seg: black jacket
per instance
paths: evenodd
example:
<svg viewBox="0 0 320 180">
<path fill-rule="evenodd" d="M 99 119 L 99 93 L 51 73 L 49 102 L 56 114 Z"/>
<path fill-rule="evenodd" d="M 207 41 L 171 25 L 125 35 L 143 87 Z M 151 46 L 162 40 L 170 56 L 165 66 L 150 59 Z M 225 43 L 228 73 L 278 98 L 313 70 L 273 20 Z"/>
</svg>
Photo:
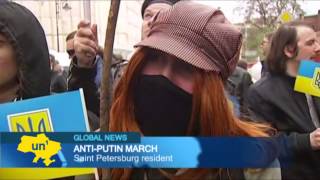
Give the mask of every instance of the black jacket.
<svg viewBox="0 0 320 180">
<path fill-rule="evenodd" d="M 76 90 L 80 88 L 83 88 L 84 95 L 86 103 L 86 106 L 89 111 L 88 112 L 90 126 L 92 130 L 96 130 L 100 127 L 105 127 L 105 123 L 100 125 L 99 119 L 100 113 L 100 91 L 97 86 L 95 82 L 95 78 L 98 72 L 102 76 L 102 72 L 99 72 L 97 67 L 97 63 L 91 68 L 84 68 L 77 66 L 77 57 L 74 57 L 71 62 L 69 69 L 68 82 L 68 90 Z M 121 61 L 123 60 L 118 61 L 114 58 L 112 58 L 111 70 L 110 79 L 111 93 L 112 93 L 115 87 L 124 71 L 127 65 L 127 61 Z"/>
<path fill-rule="evenodd" d="M 283 75 L 273 75 L 269 74 L 250 87 L 248 94 L 248 100 L 249 108 L 255 120 L 260 120 L 269 122 L 281 133 L 285 134 L 286 138 L 289 143 L 289 148 L 293 154 L 293 156 L 287 163 L 287 167 L 282 167 L 282 175 L 283 179 L 320 179 L 320 151 L 312 151 L 310 143 L 309 134 L 316 129 L 316 128 L 312 121 L 310 114 L 305 94 L 294 91 L 295 78 L 290 77 Z M 316 111 L 320 116 L 320 98 L 316 97 L 313 97 Z M 284 162 L 281 160 L 281 166 L 284 166 Z"/>
<path fill-rule="evenodd" d="M 60 72 L 56 72 L 52 71 L 51 74 L 51 81 L 50 92 L 53 93 L 61 93 L 67 91 L 67 83 L 66 79 L 64 75 L 59 73 Z"/>
<path fill-rule="evenodd" d="M 33 14 L 29 10 L 22 6 L 12 2 L 0 0 L 0 33 L 6 37 L 12 45 L 15 51 L 18 69 L 18 77 L 20 85 L 19 94 L 19 98 L 26 99 L 50 94 L 50 74 L 49 57 L 48 48 L 44 32 L 40 24 Z"/>
<path fill-rule="evenodd" d="M 100 126 L 99 117 L 100 103 L 100 99 L 99 101 L 100 94 L 94 80 L 95 80 L 96 72 L 96 68 L 81 68 L 77 66 L 76 62 L 76 58 L 72 60 L 72 61 L 69 68 L 68 83 L 68 91 L 77 90 L 80 88 L 84 88 L 83 89 L 85 100 L 88 116 L 90 128 L 92 131 L 97 130 Z"/>
<path fill-rule="evenodd" d="M 99 92 L 97 87 L 94 81 L 95 80 L 96 72 L 96 68 L 81 68 L 76 65 L 77 59 L 73 58 L 69 68 L 68 83 L 68 90 L 76 90 L 80 88 L 83 88 L 86 104 L 87 109 L 89 110 L 98 116 L 99 116 L 100 104 L 99 96 Z"/>
<path fill-rule="evenodd" d="M 74 57 L 70 65 L 68 79 L 68 90 L 76 90 L 80 88 L 83 88 L 86 104 L 87 109 L 93 113 L 98 117 L 97 118 L 88 118 L 92 128 L 95 129 L 99 128 L 99 120 L 98 118 L 100 115 L 100 92 L 95 82 L 95 78 L 97 73 L 103 73 L 97 71 L 97 67 L 96 63 L 92 68 L 82 68 L 77 66 L 77 59 L 78 58 Z M 116 85 L 124 72 L 128 61 L 116 60 L 114 57 L 112 60 L 110 79 L 110 86 L 112 86 L 112 91 L 114 90 Z M 100 124 L 103 130 L 106 125 L 104 124 Z M 91 119 L 96 119 L 94 123 Z M 109 93 L 112 94 L 112 92 Z"/>
<path fill-rule="evenodd" d="M 252 83 L 252 79 L 250 74 L 244 69 L 240 67 L 236 67 L 236 68 L 234 71 L 228 79 L 226 83 L 226 89 L 229 94 L 230 95 L 236 97 L 240 107 L 239 108 L 240 117 L 247 117 L 248 115 L 247 105 L 245 100 L 246 98 L 247 92 Z"/>
</svg>

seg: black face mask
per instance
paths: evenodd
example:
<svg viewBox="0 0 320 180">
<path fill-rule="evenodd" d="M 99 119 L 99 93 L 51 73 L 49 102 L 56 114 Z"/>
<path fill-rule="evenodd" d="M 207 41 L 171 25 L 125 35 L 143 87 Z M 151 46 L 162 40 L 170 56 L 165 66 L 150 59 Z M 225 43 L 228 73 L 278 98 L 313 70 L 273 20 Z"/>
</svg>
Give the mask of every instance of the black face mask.
<svg viewBox="0 0 320 180">
<path fill-rule="evenodd" d="M 134 98 L 135 116 L 138 122 L 140 128 L 143 134 L 147 136 L 181 136 L 186 135 L 188 128 L 191 116 L 192 106 L 192 95 L 186 92 L 182 89 L 178 87 L 165 77 L 160 75 L 140 75 L 134 89 Z"/>
</svg>

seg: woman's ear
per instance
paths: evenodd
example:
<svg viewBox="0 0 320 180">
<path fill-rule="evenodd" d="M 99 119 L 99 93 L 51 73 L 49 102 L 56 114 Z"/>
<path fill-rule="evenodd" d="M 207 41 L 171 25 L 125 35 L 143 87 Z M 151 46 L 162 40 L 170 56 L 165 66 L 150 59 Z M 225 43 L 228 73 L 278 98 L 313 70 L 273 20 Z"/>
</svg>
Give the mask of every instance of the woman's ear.
<svg viewBox="0 0 320 180">
<path fill-rule="evenodd" d="M 294 56 L 294 49 L 292 47 L 288 46 L 286 46 L 283 51 L 284 51 L 284 54 L 289 58 L 293 58 Z"/>
</svg>

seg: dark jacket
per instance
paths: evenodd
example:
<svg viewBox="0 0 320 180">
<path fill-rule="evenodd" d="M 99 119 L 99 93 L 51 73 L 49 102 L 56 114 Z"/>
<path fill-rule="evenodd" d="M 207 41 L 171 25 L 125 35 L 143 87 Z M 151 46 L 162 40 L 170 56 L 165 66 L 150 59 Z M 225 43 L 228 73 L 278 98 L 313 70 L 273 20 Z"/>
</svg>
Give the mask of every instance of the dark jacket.
<svg viewBox="0 0 320 180">
<path fill-rule="evenodd" d="M 310 114 L 305 94 L 294 91 L 295 78 L 284 75 L 274 75 L 268 74 L 250 87 L 248 94 L 248 100 L 249 108 L 252 113 L 254 119 L 257 120 L 267 121 L 281 133 L 285 134 L 289 148 L 294 156 L 290 158 L 286 167 L 284 167 L 284 161 L 280 161 L 282 168 L 282 175 L 283 179 L 320 179 L 320 151 L 312 151 L 310 143 L 309 134 L 316 129 L 316 128 L 312 121 Z M 316 97 L 313 97 L 316 111 L 320 116 L 320 98 Z"/>
<path fill-rule="evenodd" d="M 75 56 L 72 60 L 69 71 L 68 82 L 68 90 L 76 90 L 83 87 L 86 104 L 87 109 L 92 112 L 97 116 L 99 117 L 100 111 L 100 92 L 98 88 L 98 86 L 95 82 L 98 72 L 102 77 L 102 71 L 97 69 L 99 68 L 96 59 L 96 64 L 91 68 L 82 68 L 77 66 L 77 59 Z M 113 90 L 120 78 L 127 64 L 127 61 L 118 61 L 115 59 L 113 59 L 111 67 L 110 85 L 113 87 L 112 90 Z M 109 93 L 112 94 L 112 92 Z"/>
<path fill-rule="evenodd" d="M 247 95 L 247 92 L 249 88 L 252 83 L 252 79 L 250 74 L 244 69 L 240 67 L 236 67 L 235 71 L 232 74 L 228 79 L 226 83 L 226 89 L 230 98 L 234 104 L 234 107 L 239 109 L 235 111 L 238 116 L 243 117 L 247 117 L 248 115 L 247 105 L 245 100 Z"/>
<path fill-rule="evenodd" d="M 51 81 L 50 92 L 53 93 L 61 93 L 67 91 L 67 82 L 65 77 L 62 73 L 60 74 L 59 72 L 51 71 Z"/>
<path fill-rule="evenodd" d="M 97 55 L 94 66 L 91 68 L 82 68 L 77 65 L 77 57 L 74 57 L 71 62 L 69 70 L 68 83 L 68 90 L 76 90 L 80 88 L 83 88 L 84 95 L 86 103 L 86 106 L 88 110 L 89 123 L 91 128 L 91 130 L 95 130 L 104 125 L 100 125 L 99 119 L 100 113 L 100 91 L 99 89 L 101 82 L 97 82 L 97 78 L 101 81 L 102 73 L 102 67 L 98 67 L 102 65 L 98 63 L 103 60 Z M 113 91 L 121 76 L 127 64 L 127 61 L 118 61 L 113 57 L 111 67 L 110 85 L 112 86 L 111 90 Z"/>
<path fill-rule="evenodd" d="M 99 129 L 100 99 L 99 101 L 100 95 L 97 86 L 95 83 L 96 72 L 96 68 L 82 68 L 78 67 L 76 61 L 77 63 L 76 58 L 73 58 L 69 68 L 68 83 L 68 91 L 77 90 L 80 88 L 84 88 L 83 89 L 85 100 L 88 116 L 90 128 L 93 131 Z"/>
<path fill-rule="evenodd" d="M 68 82 L 68 90 L 76 90 L 80 88 L 83 88 L 86 104 L 87 109 L 91 111 L 98 116 L 99 116 L 99 106 L 100 108 L 99 99 L 99 94 L 97 86 L 95 83 L 96 72 L 97 68 L 81 68 L 77 66 L 77 61 L 76 56 L 72 61 L 69 69 Z"/>
<path fill-rule="evenodd" d="M 264 61 L 261 61 L 261 68 L 262 66 L 261 71 L 261 77 L 263 77 L 267 75 L 269 71 L 267 65 L 266 60 L 262 60 Z"/>
<path fill-rule="evenodd" d="M 15 3 L 0 0 L 0 33 L 6 37 L 12 45 L 15 51 L 18 69 L 18 77 L 20 85 L 19 94 L 19 98 L 26 99 L 50 94 L 50 74 L 49 57 L 48 48 L 44 32 L 40 24 L 33 14 L 29 10 L 22 6 Z"/>
</svg>

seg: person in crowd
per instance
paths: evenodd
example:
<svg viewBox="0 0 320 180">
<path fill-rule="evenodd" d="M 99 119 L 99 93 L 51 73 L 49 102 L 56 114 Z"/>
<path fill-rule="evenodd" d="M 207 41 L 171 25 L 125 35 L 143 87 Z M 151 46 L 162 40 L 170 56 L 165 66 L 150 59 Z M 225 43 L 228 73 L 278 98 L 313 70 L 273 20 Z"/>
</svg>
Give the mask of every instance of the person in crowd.
<svg viewBox="0 0 320 180">
<path fill-rule="evenodd" d="M 0 0 L 0 103 L 7 103 L 32 98 L 49 95 L 50 93 L 50 75 L 49 54 L 45 34 L 40 24 L 34 15 L 26 8 L 13 2 L 5 1 Z M 10 168 L 4 169 L 0 169 L 0 175 L 12 175 L 20 174 L 22 179 L 24 177 L 25 169 Z M 37 173 L 37 169 L 28 169 L 28 172 Z"/>
<path fill-rule="evenodd" d="M 51 77 L 51 81 L 50 90 L 51 93 L 61 93 L 67 91 L 67 82 L 65 77 L 63 74 L 63 70 L 61 66 L 60 66 L 58 61 L 56 61 L 54 56 L 50 54 L 49 56 L 50 58 Z"/>
<path fill-rule="evenodd" d="M 94 57 L 95 61 L 95 64 L 94 69 L 95 67 L 97 72 L 94 79 L 94 81 L 98 90 L 100 89 L 102 77 L 103 59 L 103 51 L 100 50 L 103 48 L 99 47 Z M 66 50 L 69 56 L 69 58 L 71 61 L 68 75 L 71 75 L 71 68 L 72 70 L 75 64 L 73 61 L 73 60 L 75 56 L 74 42 L 74 38 L 77 32 L 78 31 L 73 31 L 67 35 L 66 40 Z M 69 80 L 72 77 L 68 77 Z"/>
<path fill-rule="evenodd" d="M 72 38 L 73 43 L 70 47 L 69 51 L 70 50 L 74 51 L 74 55 L 72 56 L 71 63 L 69 68 L 68 83 L 68 90 L 76 90 L 83 87 L 86 102 L 86 106 L 88 110 L 92 112 L 98 119 L 99 113 L 99 93 L 97 84 L 95 82 L 95 78 L 97 75 L 97 62 L 99 58 L 96 56 L 96 52 L 90 54 L 86 51 L 79 56 L 79 52 L 86 48 L 91 48 L 88 44 L 83 43 L 83 44 L 77 42 L 83 40 L 80 35 L 82 35 L 88 31 L 92 37 L 88 38 L 88 39 L 97 49 L 98 45 L 96 33 L 97 28 L 95 24 L 90 30 L 85 29 L 81 31 L 77 30 L 73 39 Z M 88 22 L 83 21 L 78 25 L 78 29 L 83 26 L 90 26 Z M 88 58 L 93 60 L 90 64 L 86 64 L 78 60 L 88 59 Z M 94 30 L 95 34 L 92 34 Z M 103 72 L 99 72 L 100 75 Z"/>
<path fill-rule="evenodd" d="M 265 35 L 262 42 L 261 43 L 260 48 L 262 49 L 262 53 L 264 57 L 267 57 L 268 52 L 270 48 L 272 37 L 273 33 L 269 33 Z M 261 77 L 263 77 L 267 74 L 268 70 L 267 64 L 265 59 L 262 59 L 261 62 L 262 67 L 261 70 Z"/>
<path fill-rule="evenodd" d="M 320 63 L 320 52 L 319 52 L 313 57 L 312 58 L 312 59 L 319 63 Z M 320 42 L 320 31 L 319 29 L 316 33 L 317 35 L 317 40 L 319 44 Z"/>
<path fill-rule="evenodd" d="M 150 23 L 150 33 L 137 45 L 138 49 L 130 60 L 128 66 L 115 91 L 110 117 L 110 132 L 139 132 L 145 136 L 248 136 L 265 137 L 268 126 L 241 121 L 235 117 L 227 101 L 224 90 L 224 83 L 235 68 L 239 57 L 242 40 L 242 36 L 239 30 L 228 21 L 220 10 L 193 2 L 185 1 L 174 4 L 171 10 L 159 12 Z M 214 179 L 240 179 L 244 178 L 244 170 L 212 169 L 172 169 L 168 170 L 162 169 L 112 169 L 112 179 Z"/>
<path fill-rule="evenodd" d="M 90 22 L 85 21 L 81 21 L 78 26 L 78 29 L 75 34 L 73 40 L 73 45 L 74 55 L 72 56 L 71 63 L 69 68 L 68 83 L 68 91 L 76 90 L 80 88 L 83 88 L 88 115 L 91 130 L 95 130 L 99 129 L 100 125 L 99 121 L 100 109 L 100 89 L 102 77 L 103 60 L 99 54 L 103 53 L 98 45 L 97 30 L 97 25 L 95 24 L 91 25 Z M 112 71 L 119 66 L 115 66 L 117 67 L 112 67 Z"/>
<path fill-rule="evenodd" d="M 77 31 L 76 30 L 69 33 L 66 38 L 66 51 L 68 54 L 71 61 L 69 68 L 69 72 L 67 73 L 67 77 L 68 91 L 76 90 L 83 87 L 85 96 L 88 118 L 89 120 L 90 130 L 94 131 L 99 129 L 99 100 L 98 101 L 99 95 L 99 91 L 101 83 L 102 70 L 103 60 L 100 54 L 96 54 L 96 61 L 94 67 L 96 72 L 92 73 L 86 68 L 81 68 L 77 65 L 77 61 L 75 61 L 76 57 L 75 49 L 74 45 L 74 41 Z M 89 87 L 93 87 L 91 92 Z M 89 97 L 96 97 L 94 98 L 87 98 Z"/>
<path fill-rule="evenodd" d="M 316 35 L 313 29 L 309 26 L 300 22 L 294 22 L 296 23 L 284 24 L 274 33 L 272 40 L 270 49 L 266 61 L 268 66 L 269 74 L 251 86 L 248 93 L 248 100 L 249 108 L 252 113 L 252 118 L 258 121 L 264 121 L 268 122 L 279 131 L 279 134 L 284 134 L 290 145 L 290 149 L 293 154 L 292 162 L 289 162 L 288 166 L 283 167 L 281 173 L 283 179 L 320 179 L 320 161 L 320 131 L 319 127 L 320 107 L 320 98 L 294 91 L 294 86 L 300 62 L 304 59 L 309 59 L 319 52 L 320 48 L 319 44 L 316 40 Z"/>
<path fill-rule="evenodd" d="M 245 101 L 248 89 L 253 82 L 252 81 L 251 75 L 247 72 L 247 63 L 243 60 L 238 62 L 237 66 L 233 73 L 231 74 L 226 83 L 225 87 L 228 93 L 229 97 L 233 104 L 233 108 L 235 113 L 238 117 L 244 118 L 248 118 L 249 114 L 247 107 L 246 101 Z"/>
<path fill-rule="evenodd" d="M 4 1 L 0 1 L 1 5 L 0 6 L 0 103 L 10 102 L 18 100 L 31 98 L 48 95 L 50 94 L 50 68 L 48 48 L 44 32 L 39 22 L 29 10 L 15 3 Z"/>
<path fill-rule="evenodd" d="M 83 87 L 85 96 L 87 108 L 93 112 L 97 115 L 99 115 L 99 92 L 100 92 L 96 86 L 94 86 L 94 77 L 98 74 L 102 75 L 102 69 L 100 72 L 97 66 L 97 55 L 101 50 L 98 45 L 97 35 L 96 24 L 90 24 L 90 22 L 82 21 L 78 25 L 78 29 L 75 35 L 74 40 L 74 44 L 75 55 L 72 60 L 72 63 L 70 67 L 68 86 L 70 90 L 78 89 Z M 170 7 L 179 0 L 145 0 L 143 4 L 141 9 L 143 21 L 142 30 L 142 38 L 144 34 L 143 32 L 147 33 L 148 25 L 152 18 L 158 11 L 163 10 L 170 8 Z M 122 72 L 124 72 L 128 62 L 123 60 L 119 61 L 117 59 L 119 58 L 113 58 L 114 62 L 112 64 L 112 72 L 117 72 L 117 74 L 112 74 L 113 79 L 110 80 L 114 89 L 121 76 Z"/>
<path fill-rule="evenodd" d="M 142 19 L 143 19 L 141 35 L 141 39 L 143 39 L 146 37 L 150 30 L 150 23 L 155 14 L 157 14 L 159 11 L 166 10 L 172 7 L 172 5 L 173 5 L 179 1 L 180 0 L 145 0 L 142 5 L 141 10 Z"/>
<path fill-rule="evenodd" d="M 74 45 L 74 37 L 76 33 L 76 31 L 73 31 L 67 35 L 66 40 L 66 51 L 70 60 L 75 56 Z M 63 69 L 63 74 L 66 79 L 68 79 L 68 75 L 70 74 L 70 67 L 65 67 L 67 68 Z M 71 62 L 69 66 L 73 64 Z"/>
<path fill-rule="evenodd" d="M 73 58 L 75 54 L 74 45 L 74 37 L 77 31 L 73 31 L 67 35 L 66 40 L 66 52 L 68 53 L 69 59 L 72 59 Z"/>
</svg>

